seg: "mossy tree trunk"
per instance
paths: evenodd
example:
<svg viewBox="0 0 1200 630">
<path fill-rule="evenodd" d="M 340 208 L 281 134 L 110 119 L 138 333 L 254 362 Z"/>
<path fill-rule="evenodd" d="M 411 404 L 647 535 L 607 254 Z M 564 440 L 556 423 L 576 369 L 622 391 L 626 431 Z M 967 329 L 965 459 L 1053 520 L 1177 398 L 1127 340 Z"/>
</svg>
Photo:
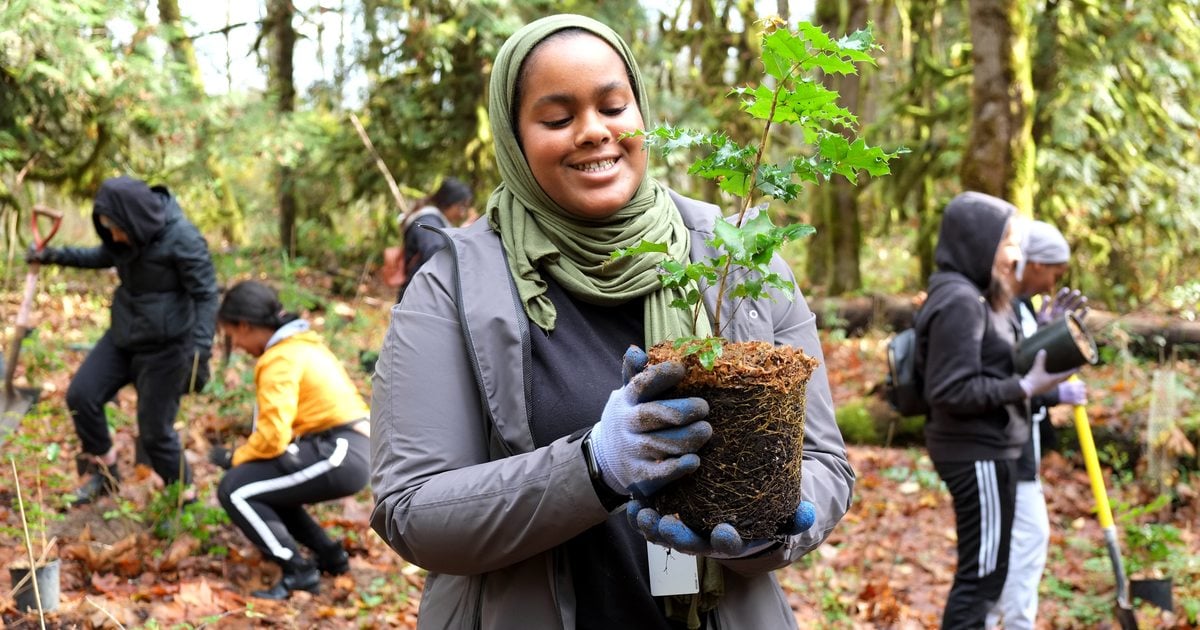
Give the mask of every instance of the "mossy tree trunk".
<svg viewBox="0 0 1200 630">
<path fill-rule="evenodd" d="M 217 152 L 208 140 L 213 136 L 208 116 L 202 116 L 196 133 L 198 150 L 203 154 L 204 165 L 214 183 L 218 199 L 217 221 L 224 237 L 234 245 L 244 242 L 244 216 L 232 186 L 217 156 Z M 165 31 L 175 59 L 187 68 L 190 79 L 189 91 L 197 103 L 206 98 L 202 75 L 195 53 L 193 43 L 183 30 L 178 0 L 158 0 L 160 21 Z"/>
<path fill-rule="evenodd" d="M 276 110 L 281 120 L 289 119 L 295 107 L 295 89 L 293 71 L 293 57 L 296 35 L 292 22 L 295 12 L 291 0 L 269 0 L 266 24 L 271 34 L 269 83 L 271 92 L 276 101 Z M 296 252 L 295 231 L 296 213 L 295 176 L 291 167 L 287 165 L 281 165 L 276 169 L 277 186 L 276 197 L 279 214 L 279 232 L 281 247 L 291 256 Z"/>
<path fill-rule="evenodd" d="M 862 233 L 857 183 L 838 176 L 823 184 L 815 199 L 812 222 L 818 231 L 809 248 L 809 280 L 817 284 L 826 286 L 828 294 L 835 295 L 858 290 L 862 285 L 860 259 Z M 868 3 L 864 0 L 851 0 L 847 3 L 830 0 L 820 0 L 816 7 L 816 24 L 829 33 L 849 33 L 865 27 L 868 20 Z M 856 115 L 862 110 L 862 83 L 858 74 L 843 75 L 826 75 L 823 80 L 827 88 L 839 94 L 839 104 Z M 844 130 L 849 138 L 852 131 Z"/>
<path fill-rule="evenodd" d="M 960 169 L 962 189 L 979 191 L 1010 201 L 1024 213 L 1030 213 L 1032 206 L 1035 147 L 1032 136 L 1032 112 L 1034 100 L 1031 72 L 1030 32 L 1032 27 L 1029 3 L 1025 0 L 968 0 L 973 64 L 972 119 L 968 142 Z"/>
</svg>

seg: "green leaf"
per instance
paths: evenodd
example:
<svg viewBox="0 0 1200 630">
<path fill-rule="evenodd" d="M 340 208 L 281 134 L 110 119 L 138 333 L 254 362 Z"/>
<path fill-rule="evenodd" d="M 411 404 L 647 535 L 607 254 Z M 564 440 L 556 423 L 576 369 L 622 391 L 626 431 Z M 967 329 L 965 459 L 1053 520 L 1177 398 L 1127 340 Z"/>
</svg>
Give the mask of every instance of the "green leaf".
<svg viewBox="0 0 1200 630">
<path fill-rule="evenodd" d="M 857 70 L 854 64 L 846 60 L 839 56 L 831 54 L 818 54 L 803 62 L 802 67 L 806 70 L 811 70 L 817 68 L 829 74 L 838 74 L 842 75 L 857 74 Z"/>
<path fill-rule="evenodd" d="M 666 259 L 660 265 L 660 283 L 667 288 L 686 286 L 689 281 L 687 273 L 687 267 L 681 263 L 672 259 Z"/>
<path fill-rule="evenodd" d="M 730 293 L 731 297 L 738 298 L 757 299 L 764 296 L 763 285 L 761 278 L 748 278 L 739 282 Z"/>
<path fill-rule="evenodd" d="M 626 248 L 617 248 L 610 256 L 610 260 L 616 260 L 622 258 L 638 255 L 653 253 L 669 254 L 668 244 L 643 240 L 634 246 Z"/>
<path fill-rule="evenodd" d="M 763 60 L 764 66 L 768 73 L 778 79 L 784 78 L 791 67 L 797 65 L 810 55 L 803 40 L 795 34 L 783 29 L 779 29 L 763 37 Z M 766 57 L 769 53 L 771 59 L 769 67 Z"/>
<path fill-rule="evenodd" d="M 723 344 L 721 338 L 711 337 L 702 339 L 691 336 L 676 339 L 673 346 L 685 356 L 695 355 L 704 369 L 712 370 L 716 360 L 723 354 Z"/>
<path fill-rule="evenodd" d="M 797 30 L 800 37 L 815 49 L 826 51 L 837 51 L 839 47 L 822 29 L 808 22 L 800 22 L 797 26 Z"/>
<path fill-rule="evenodd" d="M 871 25 L 840 38 L 836 43 L 839 53 L 853 61 L 875 65 L 875 60 L 869 52 L 875 48 L 873 30 Z"/>
<path fill-rule="evenodd" d="M 714 225 L 714 234 L 720 239 L 724 249 L 735 259 L 744 257 L 746 253 L 741 230 L 728 222 L 723 220 L 717 220 Z"/>
<path fill-rule="evenodd" d="M 791 241 L 810 236 L 816 233 L 816 229 L 812 225 L 804 224 L 790 224 L 776 228 L 783 233 L 782 239 L 786 241 Z"/>
</svg>

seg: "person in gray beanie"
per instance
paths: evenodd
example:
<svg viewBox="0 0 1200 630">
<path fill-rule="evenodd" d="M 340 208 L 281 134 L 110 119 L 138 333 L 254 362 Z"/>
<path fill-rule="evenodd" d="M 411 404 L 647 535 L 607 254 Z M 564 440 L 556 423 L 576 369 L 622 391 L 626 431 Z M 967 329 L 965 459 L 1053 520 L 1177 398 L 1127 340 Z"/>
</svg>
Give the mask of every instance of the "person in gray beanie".
<svg viewBox="0 0 1200 630">
<path fill-rule="evenodd" d="M 1048 408 L 1058 404 L 1086 404 L 1087 391 L 1083 381 L 1072 379 L 1058 383 L 1056 388 L 1031 398 L 1032 425 L 1030 438 L 1017 462 L 1016 501 L 1010 539 L 1008 571 L 999 600 L 988 614 L 987 628 L 996 628 L 1002 620 L 1005 630 L 1031 629 L 1035 627 L 1038 602 L 1038 586 L 1044 569 L 1049 539 L 1049 519 L 1039 475 L 1041 448 L 1055 445 L 1054 429 L 1048 417 Z M 1070 312 L 1082 314 L 1088 301 L 1079 292 L 1063 287 L 1054 300 L 1050 296 L 1066 274 L 1071 250 L 1060 230 L 1045 222 L 1034 221 L 1028 224 L 1022 246 L 1023 264 L 1018 265 L 1019 293 L 1013 304 L 1024 338 L 1032 335 L 1039 327 Z M 1041 300 L 1041 308 L 1035 308 L 1034 297 Z"/>
</svg>

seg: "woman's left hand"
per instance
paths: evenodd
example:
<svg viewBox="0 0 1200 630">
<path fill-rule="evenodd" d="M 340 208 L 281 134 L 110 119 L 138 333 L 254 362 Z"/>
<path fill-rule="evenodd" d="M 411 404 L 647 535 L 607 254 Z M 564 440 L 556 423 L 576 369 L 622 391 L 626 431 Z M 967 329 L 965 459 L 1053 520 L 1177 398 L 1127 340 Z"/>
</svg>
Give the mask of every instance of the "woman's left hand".
<svg viewBox="0 0 1200 630">
<path fill-rule="evenodd" d="M 657 511 L 635 499 L 627 503 L 627 517 L 632 526 L 641 533 L 648 541 L 690 554 L 712 557 L 718 559 L 730 559 L 748 556 L 760 552 L 777 541 L 771 539 L 765 539 L 744 541 L 732 524 L 722 523 L 716 526 L 707 540 L 683 523 L 678 517 L 673 515 L 661 516 Z M 790 522 L 780 529 L 778 536 L 793 536 L 809 529 L 815 523 L 815 506 L 810 502 L 801 500 Z"/>
</svg>

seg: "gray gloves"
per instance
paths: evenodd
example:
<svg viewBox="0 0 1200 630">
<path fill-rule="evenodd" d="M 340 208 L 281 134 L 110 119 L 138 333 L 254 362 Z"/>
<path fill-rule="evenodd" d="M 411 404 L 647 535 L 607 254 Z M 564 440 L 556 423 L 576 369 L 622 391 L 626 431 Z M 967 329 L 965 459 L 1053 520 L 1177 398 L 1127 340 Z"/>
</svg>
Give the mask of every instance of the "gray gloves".
<svg viewBox="0 0 1200 630">
<path fill-rule="evenodd" d="M 1064 286 L 1053 298 L 1044 300 L 1035 317 L 1040 326 L 1062 317 L 1067 313 L 1073 313 L 1081 319 L 1086 316 L 1088 299 L 1078 290 L 1073 290 Z"/>
<path fill-rule="evenodd" d="M 657 511 L 637 500 L 627 503 L 627 518 L 633 527 L 642 533 L 648 541 L 690 554 L 725 559 L 739 558 L 759 553 L 775 543 L 775 539 L 744 540 L 732 524 L 723 522 L 714 527 L 708 537 L 704 537 L 684 524 L 676 515 L 661 516 Z M 796 535 L 808 530 L 815 522 L 815 507 L 812 502 L 801 500 L 792 518 L 781 527 L 777 535 L 784 537 Z"/>
<path fill-rule="evenodd" d="M 711 425 L 703 419 L 709 412 L 708 403 L 700 398 L 658 399 L 661 395 L 678 383 L 684 375 L 684 367 L 678 363 L 662 363 L 647 368 L 647 354 L 639 348 L 631 346 L 624 356 L 622 372 L 626 385 L 612 392 L 599 421 L 591 431 L 591 447 L 598 467 L 606 484 L 617 494 L 648 496 L 667 484 L 695 470 L 701 462 L 695 453 L 712 435 Z"/>
<path fill-rule="evenodd" d="M 1055 387 L 1077 372 L 1078 368 L 1061 372 L 1053 373 L 1047 372 L 1045 368 L 1046 356 L 1046 349 L 1038 351 L 1031 369 L 1020 380 L 1020 385 L 1024 391 L 1027 398 L 1044 393 Z"/>
</svg>

